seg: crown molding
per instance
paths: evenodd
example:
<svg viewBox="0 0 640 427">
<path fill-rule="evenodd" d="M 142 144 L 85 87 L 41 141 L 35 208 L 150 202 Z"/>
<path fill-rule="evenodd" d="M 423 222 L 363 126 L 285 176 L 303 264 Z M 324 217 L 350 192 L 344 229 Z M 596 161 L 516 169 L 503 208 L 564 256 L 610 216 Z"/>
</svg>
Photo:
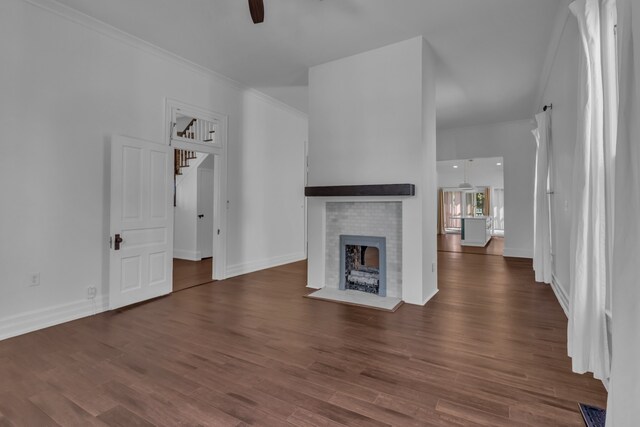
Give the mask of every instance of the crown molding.
<svg viewBox="0 0 640 427">
<path fill-rule="evenodd" d="M 445 134 L 449 132 L 456 131 L 470 130 L 482 128 L 494 127 L 501 126 L 505 127 L 512 126 L 517 126 L 525 124 L 531 125 L 532 118 L 521 118 L 519 119 L 509 120 L 503 121 L 482 123 L 459 126 L 449 127 L 437 129 L 437 134 Z"/>
<path fill-rule="evenodd" d="M 304 118 L 308 118 L 308 114 L 266 94 L 215 71 L 197 64 L 176 54 L 148 42 L 77 10 L 53 0 L 21 0 L 26 3 L 46 11 L 105 36 L 160 58 L 167 60 L 192 71 L 213 79 L 222 84 L 242 92 L 248 93 L 269 103 L 274 106 Z"/>
<path fill-rule="evenodd" d="M 242 89 L 245 93 L 253 96 L 258 99 L 265 101 L 273 106 L 278 107 L 284 110 L 294 114 L 306 120 L 308 119 L 308 114 L 291 106 L 256 89 L 246 86 L 245 85 Z"/>
</svg>

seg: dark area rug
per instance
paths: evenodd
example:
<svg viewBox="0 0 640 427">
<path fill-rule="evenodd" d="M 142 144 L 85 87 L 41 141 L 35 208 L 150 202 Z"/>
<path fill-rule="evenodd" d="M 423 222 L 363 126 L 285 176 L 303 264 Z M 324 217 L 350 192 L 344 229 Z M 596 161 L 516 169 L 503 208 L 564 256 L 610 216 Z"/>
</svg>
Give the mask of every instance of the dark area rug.
<svg viewBox="0 0 640 427">
<path fill-rule="evenodd" d="M 606 410 L 604 409 L 580 403 L 579 407 L 584 420 L 587 427 L 604 427 L 606 418 Z"/>
</svg>

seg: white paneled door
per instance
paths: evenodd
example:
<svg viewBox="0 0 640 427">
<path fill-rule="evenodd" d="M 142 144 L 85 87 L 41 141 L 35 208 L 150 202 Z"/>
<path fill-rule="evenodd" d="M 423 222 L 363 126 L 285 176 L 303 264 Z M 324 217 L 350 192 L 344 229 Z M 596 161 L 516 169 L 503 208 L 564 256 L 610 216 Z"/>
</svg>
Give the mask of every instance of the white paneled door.
<svg viewBox="0 0 640 427">
<path fill-rule="evenodd" d="M 111 156 L 110 285 L 109 306 L 114 309 L 167 294 L 172 291 L 173 221 L 172 193 L 173 189 L 173 160 L 172 151 L 169 146 L 127 137 L 116 136 L 112 139 Z"/>
</svg>

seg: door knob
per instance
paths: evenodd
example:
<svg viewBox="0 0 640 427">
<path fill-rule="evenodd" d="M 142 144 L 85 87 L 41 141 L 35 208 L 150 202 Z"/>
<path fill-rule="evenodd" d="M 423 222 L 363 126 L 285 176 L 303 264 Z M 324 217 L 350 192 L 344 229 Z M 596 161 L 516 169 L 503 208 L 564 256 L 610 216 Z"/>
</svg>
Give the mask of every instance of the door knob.
<svg viewBox="0 0 640 427">
<path fill-rule="evenodd" d="M 114 245 L 114 250 L 120 250 L 120 246 L 123 241 L 123 239 L 120 234 L 115 234 Z"/>
<path fill-rule="evenodd" d="M 200 219 L 204 217 L 204 215 L 203 214 L 199 214 L 198 217 L 199 219 L 200 217 Z"/>
</svg>

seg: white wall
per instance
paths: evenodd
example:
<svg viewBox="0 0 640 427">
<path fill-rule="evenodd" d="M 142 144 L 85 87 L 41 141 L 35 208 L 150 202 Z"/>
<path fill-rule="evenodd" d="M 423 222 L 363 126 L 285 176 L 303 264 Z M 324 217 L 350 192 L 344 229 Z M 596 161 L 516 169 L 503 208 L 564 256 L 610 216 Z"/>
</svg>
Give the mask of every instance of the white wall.
<svg viewBox="0 0 640 427">
<path fill-rule="evenodd" d="M 640 206 L 640 196 L 638 189 L 640 166 L 640 124 L 637 120 L 640 116 L 640 4 L 636 1 L 618 1 L 619 12 L 618 23 L 618 40 L 621 51 L 622 64 L 620 75 L 620 112 L 624 125 L 619 127 L 619 140 L 625 143 L 618 145 L 616 165 L 616 186 L 627 197 L 621 200 L 616 193 L 615 253 L 619 254 L 613 262 L 615 280 L 612 287 L 612 362 L 608 404 L 607 427 L 633 427 L 638 425 L 637 408 L 640 401 L 640 311 L 640 287 L 639 283 L 640 267 L 638 261 L 640 249 L 640 224 L 637 217 Z M 634 80 L 631 87 L 629 80 Z M 633 39 L 628 41 L 626 35 Z"/>
<path fill-rule="evenodd" d="M 228 191 L 227 260 L 228 270 L 236 273 L 304 257 L 303 160 L 307 117 L 216 75 L 200 69 L 53 3 L 46 3 L 78 22 L 20 0 L 0 1 L 0 55 L 2 62 L 0 117 L 0 178 L 3 182 L 0 224 L 0 338 L 84 315 L 105 308 L 108 283 L 109 185 L 109 142 L 111 135 L 118 134 L 162 142 L 165 130 L 165 97 L 228 115 Z M 26 287 L 28 272 L 41 272 L 41 286 Z M 97 286 L 99 295 L 95 303 L 86 300 L 87 286 Z"/>
<path fill-rule="evenodd" d="M 309 75 L 310 114 L 309 133 L 309 186 L 328 185 L 407 183 L 416 184 L 416 197 L 403 200 L 403 300 L 421 305 L 437 291 L 437 272 L 431 270 L 431 263 L 436 261 L 435 236 L 436 176 L 435 169 L 435 103 L 434 62 L 430 47 L 421 36 L 410 40 L 311 68 Z M 320 287 L 325 286 L 322 239 L 324 234 L 323 202 L 311 199 L 309 203 L 309 286 Z"/>
<path fill-rule="evenodd" d="M 403 264 L 403 269 L 412 263 L 422 262 L 422 287 L 421 292 L 415 294 L 414 299 L 422 298 L 423 305 L 438 291 L 437 282 L 438 271 L 437 266 L 437 207 L 438 199 L 436 161 L 437 157 L 436 106 L 436 57 L 430 46 L 423 38 L 419 37 L 422 48 L 422 105 L 422 129 L 421 142 L 422 148 L 419 152 L 416 167 L 420 170 L 421 176 L 419 183 L 421 189 L 416 191 L 421 198 L 421 237 L 422 255 L 416 259 L 408 259 L 407 264 Z M 420 228 L 412 228 L 416 225 L 408 222 L 403 228 L 403 233 L 416 232 Z"/>
<path fill-rule="evenodd" d="M 277 264 L 306 258 L 306 251 L 304 234 L 305 222 L 304 202 L 305 146 L 308 135 L 308 124 L 307 119 L 283 109 L 274 108 L 271 103 L 246 92 L 242 98 L 242 127 L 239 135 L 241 142 L 233 153 L 234 163 L 228 166 L 229 192 L 236 197 L 230 198 L 229 215 L 233 219 L 229 225 L 227 275 L 241 274 Z"/>
<path fill-rule="evenodd" d="M 196 246 L 200 259 L 209 257 L 213 257 L 213 238 L 215 231 L 214 217 L 215 213 L 213 205 L 215 200 L 215 175 L 214 171 L 216 159 L 214 155 L 208 155 L 198 167 L 197 175 L 198 199 L 196 206 L 197 210 L 196 215 L 196 236 Z M 201 219 L 199 215 L 204 215 Z"/>
<path fill-rule="evenodd" d="M 551 117 L 552 131 L 551 151 L 553 162 L 552 169 L 554 194 L 552 198 L 552 237 L 553 265 L 556 284 L 560 287 L 561 298 L 568 298 L 570 287 L 570 231 L 574 216 L 571 204 L 571 190 L 573 173 L 574 153 L 577 137 L 578 101 L 578 83 L 580 46 L 577 20 L 570 14 L 564 26 L 557 53 L 550 72 L 543 98 L 545 104 L 553 104 Z"/>
<path fill-rule="evenodd" d="M 531 131 L 534 125 L 528 120 L 523 120 L 486 125 L 457 128 L 438 131 L 437 156 L 439 160 L 467 159 L 481 157 L 504 157 L 505 240 L 504 256 L 533 258 L 533 201 L 536 143 Z"/>
<path fill-rule="evenodd" d="M 200 259 L 197 249 L 197 222 L 198 182 L 197 168 L 189 168 L 188 171 L 183 171 L 184 175 L 176 185 L 176 205 L 174 209 L 174 258 L 178 258 L 195 261 Z"/>
</svg>

